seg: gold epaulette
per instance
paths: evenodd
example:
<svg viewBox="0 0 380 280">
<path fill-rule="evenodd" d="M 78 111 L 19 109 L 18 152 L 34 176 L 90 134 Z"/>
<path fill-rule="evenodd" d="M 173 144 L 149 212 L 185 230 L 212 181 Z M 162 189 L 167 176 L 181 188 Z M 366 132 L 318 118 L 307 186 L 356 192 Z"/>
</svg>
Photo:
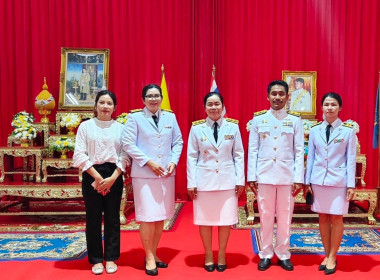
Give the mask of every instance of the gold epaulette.
<svg viewBox="0 0 380 280">
<path fill-rule="evenodd" d="M 239 123 L 239 121 L 235 119 L 230 118 L 226 118 L 226 121 L 231 122 L 237 124 Z"/>
<path fill-rule="evenodd" d="M 343 122 L 342 125 L 343 126 L 350 128 L 354 128 L 353 124 L 345 122 Z"/>
<path fill-rule="evenodd" d="M 169 109 L 161 109 L 161 111 L 163 111 L 173 113 L 173 111 Z"/>
<path fill-rule="evenodd" d="M 256 112 L 255 111 L 254 116 L 258 116 L 266 113 L 267 111 L 268 110 L 264 110 L 260 111 Z"/>
<path fill-rule="evenodd" d="M 142 111 L 142 109 L 134 109 L 129 111 L 131 112 L 129 113 L 134 113 Z"/>
<path fill-rule="evenodd" d="M 199 120 L 192 122 L 193 127 L 194 126 L 205 123 L 207 121 L 204 119 L 200 120 Z"/>
<path fill-rule="evenodd" d="M 321 121 L 319 122 L 312 125 L 311 124 L 311 128 L 315 126 L 319 125 L 323 122 Z"/>
<path fill-rule="evenodd" d="M 289 111 L 288 114 L 298 117 L 302 116 L 300 115 L 302 114 L 293 111 Z"/>
</svg>

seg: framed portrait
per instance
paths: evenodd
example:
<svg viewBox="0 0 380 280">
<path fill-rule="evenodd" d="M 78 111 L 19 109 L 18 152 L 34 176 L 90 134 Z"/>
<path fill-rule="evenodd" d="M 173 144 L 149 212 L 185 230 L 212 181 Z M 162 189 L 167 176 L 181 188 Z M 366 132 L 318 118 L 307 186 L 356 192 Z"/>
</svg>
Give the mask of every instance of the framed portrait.
<svg viewBox="0 0 380 280">
<path fill-rule="evenodd" d="M 85 49 L 61 48 L 61 55 L 60 87 L 59 104 L 59 109 L 68 110 L 93 110 L 96 95 L 99 90 L 107 89 L 108 81 L 109 55 L 109 49 Z"/>
<path fill-rule="evenodd" d="M 290 111 L 294 111 L 300 113 L 303 117 L 308 118 L 314 118 L 316 114 L 316 100 L 317 90 L 316 86 L 317 72 L 315 71 L 282 71 L 282 78 L 289 86 L 289 95 L 290 97 L 288 101 L 287 108 Z"/>
</svg>

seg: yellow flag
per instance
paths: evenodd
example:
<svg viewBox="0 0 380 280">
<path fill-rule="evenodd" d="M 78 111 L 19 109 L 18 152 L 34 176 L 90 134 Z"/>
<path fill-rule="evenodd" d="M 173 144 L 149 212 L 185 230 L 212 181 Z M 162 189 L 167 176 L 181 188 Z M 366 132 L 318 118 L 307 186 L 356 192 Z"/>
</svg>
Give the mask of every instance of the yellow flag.
<svg viewBox="0 0 380 280">
<path fill-rule="evenodd" d="M 168 92 L 165 78 L 165 74 L 163 72 L 162 77 L 161 86 L 163 98 L 163 100 L 161 104 L 161 109 L 166 109 L 171 110 L 170 102 Z"/>
</svg>

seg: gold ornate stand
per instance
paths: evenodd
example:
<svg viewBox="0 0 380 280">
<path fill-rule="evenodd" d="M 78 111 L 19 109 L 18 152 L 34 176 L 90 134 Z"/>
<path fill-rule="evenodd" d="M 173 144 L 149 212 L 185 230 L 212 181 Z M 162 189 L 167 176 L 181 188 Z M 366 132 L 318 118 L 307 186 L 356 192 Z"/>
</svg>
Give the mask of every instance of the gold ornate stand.
<svg viewBox="0 0 380 280">
<path fill-rule="evenodd" d="M 29 174 L 31 175 L 29 179 L 32 180 L 34 174 L 36 178 L 36 182 L 40 182 L 41 180 L 40 172 L 41 168 L 41 161 L 42 157 L 47 156 L 48 152 L 48 149 L 43 147 L 0 147 L 0 169 L 1 173 L 0 182 L 4 182 L 5 174 L 20 174 L 24 175 Z M 21 170 L 5 171 L 5 166 L 4 161 L 6 155 L 13 157 L 20 157 L 25 158 L 23 161 L 24 168 Z M 30 164 L 28 158 L 31 157 Z M 35 156 L 35 161 L 33 160 Z M 24 178 L 25 181 L 25 175 Z"/>
<path fill-rule="evenodd" d="M 81 184 L 64 184 L 60 183 L 56 184 L 50 184 L 26 183 L 17 185 L 4 183 L 0 184 L 0 197 L 7 195 L 13 196 L 34 198 L 49 199 L 61 199 L 78 198 L 82 198 Z M 61 215 L 84 214 L 84 212 L 78 212 L 70 211 L 68 212 L 0 212 L 0 215 Z M 131 183 L 124 186 L 120 207 L 120 224 L 126 224 L 126 218 L 124 212 L 126 205 L 127 196 L 131 188 Z"/>
<path fill-rule="evenodd" d="M 72 177 L 79 177 L 79 182 L 83 181 L 82 180 L 82 173 L 80 169 L 76 168 L 73 167 L 73 161 L 72 159 L 50 158 L 45 158 L 43 159 L 42 160 L 42 169 L 43 177 L 42 182 L 46 184 L 48 176 L 49 177 L 59 177 L 63 176 Z M 59 169 L 64 169 L 65 172 L 58 174 L 48 174 L 47 169 L 49 167 L 51 167 Z M 76 174 L 71 173 L 67 173 L 68 169 L 70 169 L 77 172 L 76 173 Z"/>
<path fill-rule="evenodd" d="M 377 201 L 377 189 L 366 189 L 362 188 L 360 189 L 355 189 L 355 193 L 353 199 L 359 201 L 368 201 L 369 205 L 367 213 L 349 213 L 343 216 L 346 217 L 362 217 L 367 218 L 368 224 L 372 225 L 376 223 L 374 216 L 374 211 L 376 207 Z M 251 225 L 254 224 L 255 217 L 259 217 L 259 214 L 254 212 L 254 208 L 253 206 L 256 199 L 255 193 L 250 190 L 246 191 L 247 201 L 246 200 L 247 216 L 247 224 Z M 318 217 L 318 214 L 314 213 L 307 213 L 303 214 L 293 214 L 293 217 Z M 305 203 L 303 196 L 302 191 L 295 197 L 295 203 Z"/>
</svg>

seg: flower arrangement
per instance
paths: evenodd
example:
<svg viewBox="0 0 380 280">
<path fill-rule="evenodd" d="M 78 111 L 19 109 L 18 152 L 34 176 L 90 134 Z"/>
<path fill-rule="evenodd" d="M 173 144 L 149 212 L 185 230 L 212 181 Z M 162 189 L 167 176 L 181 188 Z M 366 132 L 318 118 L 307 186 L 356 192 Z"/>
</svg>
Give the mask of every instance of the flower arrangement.
<svg viewBox="0 0 380 280">
<path fill-rule="evenodd" d="M 304 134 L 307 135 L 310 133 L 310 130 L 313 124 L 315 124 L 315 122 L 305 119 L 302 120 L 303 124 Z"/>
<path fill-rule="evenodd" d="M 62 127 L 70 127 L 74 128 L 78 127 L 81 121 L 81 118 L 79 114 L 73 113 L 69 113 L 62 115 L 60 123 L 61 128 Z"/>
<path fill-rule="evenodd" d="M 116 121 L 122 124 L 125 124 L 127 121 L 128 113 L 124 113 L 120 114 L 120 115 L 116 117 Z"/>
<path fill-rule="evenodd" d="M 344 122 L 347 123 L 352 124 L 356 134 L 359 133 L 360 129 L 359 124 L 356 122 L 350 119 Z"/>
<path fill-rule="evenodd" d="M 16 127 L 12 133 L 12 136 L 17 139 L 31 140 L 37 136 L 37 130 L 33 124 L 29 123 L 26 123 L 18 127 Z"/>
<path fill-rule="evenodd" d="M 67 149 L 69 151 L 74 151 L 75 147 L 75 142 L 72 138 L 62 137 L 61 137 L 53 143 L 50 147 L 53 151 L 62 152 Z"/>
<path fill-rule="evenodd" d="M 34 122 L 35 118 L 34 117 L 31 113 L 27 113 L 26 111 L 21 111 L 13 116 L 13 118 L 11 124 L 13 128 L 17 128 L 22 126 L 28 123 L 30 124 Z"/>
<path fill-rule="evenodd" d="M 36 137 L 37 135 L 37 130 L 33 123 L 35 119 L 33 115 L 30 113 L 25 112 L 27 111 L 22 111 L 16 114 L 15 114 L 12 120 L 11 124 L 14 129 L 13 133 L 12 131 L 12 135 L 15 139 L 26 140 L 30 140 Z"/>
</svg>

